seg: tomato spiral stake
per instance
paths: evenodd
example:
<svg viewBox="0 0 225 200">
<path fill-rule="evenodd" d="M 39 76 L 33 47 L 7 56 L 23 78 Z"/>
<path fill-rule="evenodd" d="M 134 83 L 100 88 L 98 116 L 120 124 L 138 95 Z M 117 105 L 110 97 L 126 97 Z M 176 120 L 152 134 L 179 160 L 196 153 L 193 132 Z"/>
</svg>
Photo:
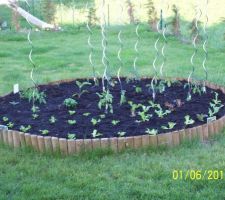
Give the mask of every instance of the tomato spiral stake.
<svg viewBox="0 0 225 200">
<path fill-rule="evenodd" d="M 106 37 L 106 33 L 105 26 L 106 22 L 104 9 L 105 5 L 105 0 L 102 0 L 102 9 L 101 26 L 102 42 L 102 50 L 103 48 L 102 55 L 102 63 L 105 68 L 104 71 L 102 78 L 102 83 L 103 91 L 105 91 L 105 81 L 106 79 L 109 83 L 109 79 L 107 74 L 108 72 L 109 61 L 106 54 L 107 54 L 107 48 L 108 42 Z"/>
<path fill-rule="evenodd" d="M 28 42 L 29 43 L 31 47 L 30 52 L 28 58 L 29 56 L 29 60 L 32 66 L 31 72 L 30 73 L 30 77 L 32 82 L 34 86 L 33 92 L 32 94 L 33 100 L 33 104 L 34 106 L 34 101 L 35 91 L 37 87 L 37 84 L 34 79 L 33 74 L 36 67 L 36 66 L 32 58 L 33 49 L 34 47 L 32 42 L 30 38 L 32 29 L 32 26 L 27 17 L 26 16 L 26 21 L 27 21 L 30 27 L 30 28 L 28 32 L 27 38 Z M 30 8 L 30 6 L 28 2 L 26 1 L 25 1 L 29 8 Z"/>
<path fill-rule="evenodd" d="M 154 61 L 153 61 L 154 77 L 153 77 L 151 82 L 152 94 L 153 100 L 155 100 L 156 94 L 155 87 L 157 84 L 157 80 L 158 74 L 156 66 L 156 61 L 158 60 L 159 56 L 158 41 L 159 43 L 160 37 L 160 29 L 159 31 L 160 20 L 157 24 L 157 30 L 159 34 L 159 35 L 154 45 L 155 51 L 156 51 L 156 55 Z"/>
<path fill-rule="evenodd" d="M 136 41 L 134 48 L 135 52 L 136 52 L 136 56 L 133 63 L 134 73 L 137 79 L 139 79 L 139 77 L 137 69 L 137 63 L 139 56 L 139 51 L 138 47 L 140 40 L 139 27 L 140 29 L 140 19 L 137 19 L 136 22 L 136 27 L 135 31 L 137 40 Z M 139 7 L 141 10 L 141 3 L 140 1 Z"/>
<path fill-rule="evenodd" d="M 95 65 L 94 67 L 92 56 L 93 56 L 94 48 L 91 42 L 91 40 L 93 33 L 89 24 L 89 22 L 87 18 L 87 22 L 86 26 L 88 30 L 89 34 L 88 39 L 88 45 L 90 49 L 89 60 L 91 66 L 92 68 L 94 81 L 96 85 L 97 82 L 96 76 Z M 86 9 L 88 12 L 88 1 L 86 4 Z"/>
<path fill-rule="evenodd" d="M 122 83 L 120 77 L 120 73 L 123 66 L 123 62 L 121 58 L 121 54 L 123 47 L 123 42 L 121 38 L 122 30 L 120 30 L 118 34 L 118 39 L 120 47 L 117 54 L 117 57 L 119 61 L 119 68 L 117 73 L 117 77 L 120 85 L 121 91 L 123 91 L 123 88 Z M 122 4 L 120 4 L 121 10 L 121 16 L 123 13 L 123 8 Z M 121 25 L 122 27 L 122 18 L 120 15 L 120 19 Z"/>
<path fill-rule="evenodd" d="M 162 33 L 164 41 L 161 51 L 162 57 L 163 57 L 163 61 L 160 68 L 160 74 L 162 78 L 163 76 L 163 70 L 167 59 L 165 53 L 165 49 L 167 45 L 168 42 L 166 36 L 167 29 L 167 25 L 164 21 L 165 24 L 163 26 L 163 18 L 164 20 L 163 15 L 163 10 L 161 10 L 161 20 L 162 30 L 163 28 Z M 169 9 L 169 4 L 167 2 L 167 13 Z"/>
<path fill-rule="evenodd" d="M 193 61 L 198 51 L 197 45 L 196 45 L 198 37 L 199 37 L 199 30 L 198 23 L 201 17 L 202 13 L 201 9 L 198 7 L 196 8 L 195 23 L 195 27 L 197 31 L 197 32 L 194 38 L 192 43 L 194 48 L 194 52 L 192 56 L 191 55 L 191 60 L 192 70 L 189 75 L 188 78 L 188 84 L 189 88 L 187 100 L 189 100 L 187 101 L 191 100 L 192 96 L 191 95 L 191 85 L 190 80 L 191 80 L 193 75 L 195 71 L 195 65 Z"/>
<path fill-rule="evenodd" d="M 205 36 L 205 40 L 203 44 L 203 50 L 205 54 L 205 57 L 202 64 L 203 69 L 205 73 L 205 81 L 203 81 L 203 91 L 206 92 L 206 88 L 205 84 L 207 83 L 205 83 L 208 79 L 208 72 L 206 66 L 206 62 L 208 58 L 208 52 L 206 48 L 208 41 L 208 35 L 206 31 L 206 29 L 208 22 L 208 0 L 206 0 L 205 7 L 206 7 L 205 10 L 205 20 L 203 28 L 203 31 Z"/>
</svg>

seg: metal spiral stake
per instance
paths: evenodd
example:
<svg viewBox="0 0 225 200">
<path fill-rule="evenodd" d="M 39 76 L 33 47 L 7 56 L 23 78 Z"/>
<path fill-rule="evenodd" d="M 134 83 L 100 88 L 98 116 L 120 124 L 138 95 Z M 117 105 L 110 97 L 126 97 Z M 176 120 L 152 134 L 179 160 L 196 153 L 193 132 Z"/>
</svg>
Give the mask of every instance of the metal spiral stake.
<svg viewBox="0 0 225 200">
<path fill-rule="evenodd" d="M 166 22 L 163 26 L 163 10 L 161 10 L 161 26 L 163 27 L 162 30 L 162 34 L 164 41 L 161 51 L 162 57 L 163 57 L 163 61 L 160 67 L 160 74 L 162 78 L 163 76 L 163 72 L 165 64 L 167 60 L 165 53 L 165 49 L 168 43 L 168 41 L 166 35 L 167 30 L 167 26 Z M 167 12 L 169 9 L 169 5 L 167 2 Z"/>
<path fill-rule="evenodd" d="M 106 79 L 109 83 L 109 79 L 107 73 L 108 71 L 109 61 L 106 54 L 107 54 L 107 48 L 108 42 L 106 37 L 106 33 L 105 26 L 106 22 L 104 9 L 105 5 L 105 0 L 102 0 L 102 12 L 101 27 L 102 43 L 102 50 L 103 48 L 102 55 L 102 63 L 105 68 L 104 71 L 102 78 L 102 81 L 103 91 L 105 91 L 105 81 Z"/>
<path fill-rule="evenodd" d="M 139 27 L 140 29 L 140 23 L 139 19 L 137 19 L 135 32 L 137 40 L 136 41 L 135 46 L 134 44 L 134 49 L 136 53 L 136 56 L 133 63 L 134 73 L 137 79 L 139 79 L 139 75 L 137 69 L 137 62 L 139 58 L 139 51 L 138 47 L 140 40 Z M 140 8 L 141 10 L 141 2 L 139 6 Z"/>
<path fill-rule="evenodd" d="M 152 91 L 153 100 L 155 100 L 156 96 L 155 86 L 157 85 L 157 80 L 158 74 L 156 66 L 156 63 L 159 57 L 159 54 L 158 43 L 160 39 L 160 37 L 161 36 L 159 35 L 154 45 L 155 51 L 156 51 L 156 55 L 154 60 L 153 62 L 154 76 L 151 81 L 151 85 Z M 160 20 L 157 25 L 157 30 L 159 34 L 160 34 L 159 25 L 160 27 Z"/>
<path fill-rule="evenodd" d="M 93 55 L 94 50 L 94 46 L 92 45 L 91 40 L 93 33 L 89 24 L 89 23 L 88 19 L 87 22 L 86 26 L 88 30 L 89 34 L 88 39 L 88 45 L 90 49 L 89 60 L 91 66 L 92 68 L 94 81 L 96 85 L 97 83 L 96 72 L 92 57 Z M 88 10 L 88 1 L 86 5 L 86 10 Z"/>
<path fill-rule="evenodd" d="M 30 73 L 30 77 L 34 87 L 32 95 L 33 99 L 32 97 L 33 101 L 33 106 L 35 102 L 34 101 L 35 93 L 37 86 L 37 84 L 34 79 L 33 74 L 36 67 L 36 66 L 32 58 L 33 49 L 34 47 L 30 37 L 31 36 L 32 26 L 27 17 L 26 16 L 26 20 L 30 27 L 29 31 L 28 32 L 27 38 L 28 42 L 29 43 L 31 48 L 29 54 L 28 59 L 29 57 L 30 64 L 31 62 L 32 68 Z M 28 2 L 26 0 L 26 3 L 30 9 L 30 6 Z"/>
<path fill-rule="evenodd" d="M 120 85 L 121 91 L 123 91 L 123 88 L 122 83 L 120 77 L 120 73 L 123 66 L 123 62 L 121 58 L 121 53 L 123 49 L 123 42 L 121 38 L 122 30 L 120 30 L 118 34 L 118 39 L 120 47 L 117 54 L 117 57 L 119 61 L 119 68 L 117 73 L 117 77 Z M 122 4 L 120 4 L 121 8 L 121 13 L 123 13 L 123 9 Z M 120 21 L 122 22 L 121 18 L 120 16 Z"/>
<path fill-rule="evenodd" d="M 187 99 L 188 101 L 191 100 L 192 96 L 191 95 L 191 85 L 190 80 L 191 80 L 193 75 L 195 71 L 195 66 L 194 61 L 193 61 L 198 51 L 198 49 L 196 43 L 197 40 L 199 35 L 199 30 L 198 23 L 200 18 L 202 14 L 201 10 L 199 9 L 200 8 L 196 9 L 196 15 L 195 20 L 196 18 L 195 25 L 197 32 L 194 38 L 192 43 L 194 48 L 194 52 L 192 56 L 191 55 L 191 60 L 192 70 L 189 75 L 188 78 L 188 82 L 189 90 Z"/>
<path fill-rule="evenodd" d="M 205 81 L 203 81 L 203 92 L 206 92 L 206 87 L 205 83 L 208 79 L 208 71 L 206 67 L 206 63 L 208 58 L 208 54 L 207 47 L 206 47 L 208 43 L 208 35 L 206 31 L 206 29 L 208 22 L 208 0 L 206 0 L 206 5 L 205 3 L 206 8 L 205 9 L 206 13 L 205 20 L 203 28 L 203 31 L 205 36 L 205 40 L 203 44 L 203 50 L 205 54 L 205 55 L 202 65 L 203 69 L 205 73 Z"/>
</svg>

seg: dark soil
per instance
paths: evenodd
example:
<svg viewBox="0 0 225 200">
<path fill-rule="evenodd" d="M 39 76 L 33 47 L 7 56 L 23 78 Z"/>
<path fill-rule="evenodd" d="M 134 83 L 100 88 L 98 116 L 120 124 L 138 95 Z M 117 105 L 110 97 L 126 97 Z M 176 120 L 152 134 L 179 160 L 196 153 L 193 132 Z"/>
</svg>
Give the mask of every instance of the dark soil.
<svg viewBox="0 0 225 200">
<path fill-rule="evenodd" d="M 206 123 L 207 117 L 204 118 L 204 122 L 198 120 L 196 114 L 204 114 L 208 115 L 209 105 L 212 100 L 215 96 L 215 92 L 211 89 L 207 88 L 207 92 L 202 94 L 192 93 L 192 99 L 187 101 L 188 88 L 183 89 L 186 82 L 174 81 L 170 87 L 166 87 L 165 92 L 161 93 L 157 92 L 155 103 L 160 104 L 164 111 L 171 110 L 171 113 L 160 119 L 151 107 L 147 114 L 153 114 L 149 121 L 137 123 L 141 119 L 138 113 L 142 108 L 137 108 L 136 116 L 132 117 L 130 106 L 127 102 L 130 101 L 147 106 L 151 105 L 147 102 L 152 100 L 152 91 L 147 85 L 151 83 L 151 79 L 133 80 L 128 81 L 123 77 L 122 80 L 123 89 L 126 90 L 126 95 L 127 103 L 120 105 L 120 84 L 114 79 L 115 86 L 109 86 L 109 90 L 113 96 L 113 114 L 110 113 L 106 114 L 104 108 L 100 109 L 98 106 L 99 98 L 96 92 L 101 93 L 102 91 L 101 80 L 99 80 L 99 86 L 95 85 L 93 80 L 88 80 L 92 84 L 84 87 L 88 92 L 83 94 L 80 98 L 71 96 L 79 91 L 75 81 L 53 84 L 39 86 L 39 90 L 45 92 L 46 96 L 46 104 L 34 104 L 40 108 L 39 116 L 36 120 L 32 118 L 32 103 L 26 99 L 20 98 L 19 94 L 11 94 L 0 98 L 0 124 L 7 125 L 10 121 L 15 125 L 10 129 L 19 130 L 21 125 L 26 126 L 30 125 L 32 127 L 28 132 L 34 134 L 41 135 L 40 130 L 49 130 L 49 136 L 53 136 L 67 138 L 69 133 L 76 134 L 76 138 L 93 138 L 92 133 L 94 129 L 103 135 L 99 137 L 118 137 L 118 132 L 126 132 L 125 136 L 144 135 L 147 128 L 152 129 L 157 129 L 159 133 L 164 133 L 200 125 Z M 75 115 L 69 116 L 68 109 L 63 103 L 66 98 L 74 98 L 78 103 L 75 109 L 70 109 L 76 111 Z M 185 115 L 189 115 L 196 123 L 185 127 L 184 121 Z M 162 126 L 168 126 L 168 122 L 172 122 L 177 123 L 173 129 L 169 130 L 162 129 Z M 216 115 L 218 119 L 225 114 L 225 109 L 223 106 Z M 91 118 L 101 119 L 101 123 L 94 126 L 91 122 Z M 225 97 L 218 89 L 219 98 L 224 105 L 225 103 Z M 51 124 L 49 120 L 51 116 L 55 116 L 57 120 L 55 124 Z M 76 125 L 69 125 L 67 120 L 76 120 Z M 142 91 L 138 94 L 135 90 L 136 87 L 141 87 Z M 117 120 L 120 122 L 116 125 L 112 124 L 112 120 Z M 7 122 L 3 122 L 3 117 L 6 117 L 10 120 Z M 90 113 L 90 116 L 84 116 L 83 113 Z M 105 119 L 100 117 L 105 114 Z M 87 81 L 81 79 L 78 81 Z"/>
</svg>

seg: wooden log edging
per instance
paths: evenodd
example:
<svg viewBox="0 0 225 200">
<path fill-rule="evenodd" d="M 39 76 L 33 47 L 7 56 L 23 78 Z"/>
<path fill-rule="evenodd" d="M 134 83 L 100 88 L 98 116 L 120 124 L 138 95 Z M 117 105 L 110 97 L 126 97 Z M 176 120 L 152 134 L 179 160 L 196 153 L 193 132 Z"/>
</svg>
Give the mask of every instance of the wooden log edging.
<svg viewBox="0 0 225 200">
<path fill-rule="evenodd" d="M 125 137 L 119 137 L 95 139 L 85 139 L 71 140 L 63 138 L 52 137 L 48 136 L 45 137 L 28 133 L 23 133 L 18 131 L 12 130 L 8 130 L 7 126 L 0 126 L 0 143 L 8 145 L 14 148 L 25 147 L 23 146 L 31 147 L 38 152 L 42 153 L 44 152 L 48 152 L 52 153 L 59 152 L 63 155 L 68 155 L 77 154 L 83 151 L 91 151 L 97 149 L 110 149 L 115 152 L 120 152 L 127 148 L 136 149 L 143 147 L 154 147 L 162 145 L 170 146 L 174 146 L 178 145 L 185 140 L 191 140 L 195 138 L 199 138 L 201 142 L 202 141 L 206 140 L 210 137 L 220 132 L 224 128 L 225 124 L 225 116 L 224 116 L 214 121 L 200 126 L 171 132 L 163 134 L 153 135 L 145 135 Z M 211 83 L 206 84 L 210 89 L 220 90 L 225 96 L 225 88 Z M 186 80 L 184 79 L 178 79 L 181 80 Z"/>
</svg>

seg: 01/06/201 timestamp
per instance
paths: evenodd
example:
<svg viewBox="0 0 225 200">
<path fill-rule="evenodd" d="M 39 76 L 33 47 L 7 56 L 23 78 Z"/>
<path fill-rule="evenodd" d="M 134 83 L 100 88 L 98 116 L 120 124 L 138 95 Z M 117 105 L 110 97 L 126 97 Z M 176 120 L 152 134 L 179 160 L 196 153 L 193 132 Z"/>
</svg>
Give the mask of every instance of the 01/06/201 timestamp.
<svg viewBox="0 0 225 200">
<path fill-rule="evenodd" d="M 175 180 L 223 180 L 224 178 L 224 171 L 222 170 L 173 170 L 172 173 L 172 179 Z"/>
</svg>

